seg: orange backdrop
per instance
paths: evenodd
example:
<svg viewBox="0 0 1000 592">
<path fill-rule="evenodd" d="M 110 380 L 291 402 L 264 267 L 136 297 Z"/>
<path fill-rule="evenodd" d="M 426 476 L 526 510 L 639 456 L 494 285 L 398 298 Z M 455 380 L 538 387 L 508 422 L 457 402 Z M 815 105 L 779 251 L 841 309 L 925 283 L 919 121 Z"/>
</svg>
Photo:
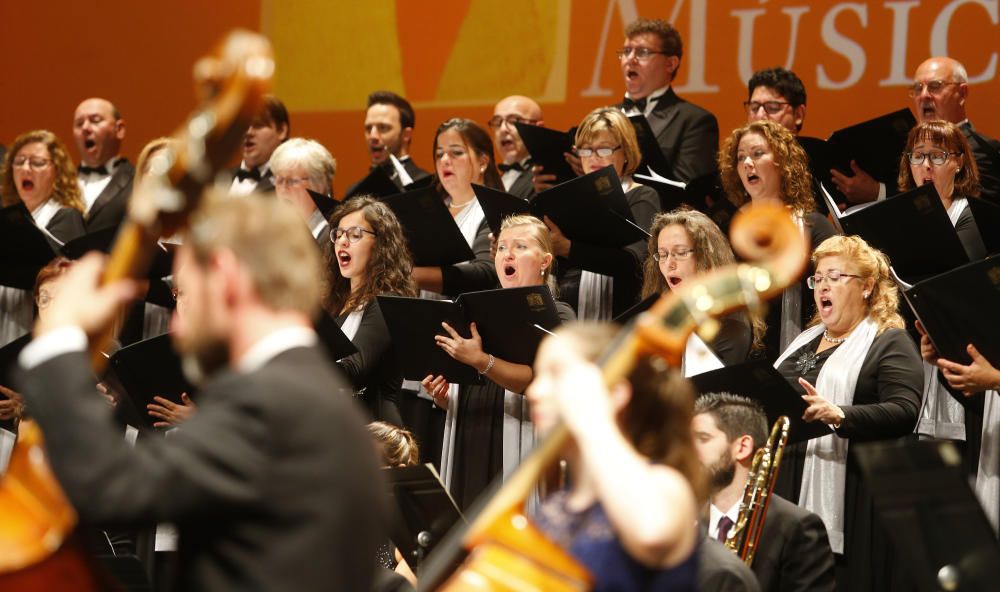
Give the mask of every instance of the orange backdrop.
<svg viewBox="0 0 1000 592">
<path fill-rule="evenodd" d="M 497 98 L 514 93 L 539 97 L 549 127 L 572 127 L 590 108 L 618 101 L 623 90 L 614 51 L 622 42 L 623 23 L 639 15 L 670 19 L 682 34 L 686 51 L 675 87 L 678 94 L 716 113 L 723 133 L 742 123 L 746 77 L 752 70 L 777 65 L 789 66 L 804 80 L 810 97 L 804 134 L 824 136 L 836 129 L 910 104 L 905 88 L 916 66 L 929 55 L 949 54 L 966 64 L 972 82 L 969 116 L 985 134 L 1000 136 L 1000 114 L 995 107 L 1000 88 L 996 72 L 1000 45 L 1000 0 L 825 2 L 770 0 L 504 0 L 369 0 L 365 2 L 317 0 L 204 1 L 178 0 L 167 3 L 82 0 L 61 7 L 46 3 L 4 2 L 0 7 L 0 49 L 6 60 L 0 83 L 0 141 L 8 145 L 19 132 L 46 127 L 71 141 L 71 119 L 76 103 L 89 96 L 104 96 L 117 104 L 127 121 L 126 155 L 133 159 L 146 140 L 172 132 L 194 105 L 190 73 L 193 62 L 230 28 L 243 27 L 268 33 L 275 45 L 278 64 L 276 92 L 292 110 L 293 134 L 316 138 L 328 147 L 340 163 L 335 188 L 338 193 L 368 169 L 361 128 L 366 93 L 384 87 L 407 95 L 418 110 L 413 152 L 417 163 L 429 169 L 432 135 L 438 122 L 461 115 L 485 123 Z"/>
</svg>

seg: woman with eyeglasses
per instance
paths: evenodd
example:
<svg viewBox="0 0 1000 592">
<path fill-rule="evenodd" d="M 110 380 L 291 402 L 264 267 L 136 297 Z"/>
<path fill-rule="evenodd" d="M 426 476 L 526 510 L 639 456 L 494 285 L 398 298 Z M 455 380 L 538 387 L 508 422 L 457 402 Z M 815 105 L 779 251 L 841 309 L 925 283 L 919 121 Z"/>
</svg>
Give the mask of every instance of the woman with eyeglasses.
<svg viewBox="0 0 1000 592">
<path fill-rule="evenodd" d="M 324 146 L 313 140 L 302 138 L 292 138 L 279 145 L 274 151 L 269 162 L 270 169 L 274 176 L 275 191 L 278 197 L 292 204 L 307 223 L 313 235 L 324 248 L 330 244 L 327 240 L 327 221 L 308 192 L 312 191 L 327 196 L 332 196 L 332 189 L 336 168 L 336 161 Z"/>
<path fill-rule="evenodd" d="M 667 213 L 658 214 L 653 220 L 644 270 L 643 298 L 662 294 L 666 291 L 677 289 L 697 275 L 734 263 L 735 257 L 728 241 L 716 224 L 706 215 L 696 210 L 678 209 Z M 745 311 L 738 311 L 720 318 L 720 330 L 713 341 L 707 344 L 694 333 L 689 337 L 682 361 L 682 371 L 689 376 L 745 361 L 752 350 L 763 348 L 762 340 L 765 328 L 762 320 L 754 318 Z"/>
<path fill-rule="evenodd" d="M 84 206 L 75 168 L 62 142 L 51 131 L 37 130 L 21 134 L 6 153 L 0 176 L 0 197 L 5 208 L 19 208 L 40 229 L 55 250 L 65 243 L 85 234 L 83 215 Z M 28 291 L 3 285 L 0 289 L 0 346 L 6 344 L 31 330 L 32 320 L 32 300 Z"/>
<path fill-rule="evenodd" d="M 923 385 L 923 368 L 915 344 L 903 328 L 903 320 L 897 312 L 898 295 L 887 257 L 857 236 L 836 236 L 822 242 L 811 255 L 815 271 L 806 278 L 817 310 L 808 328 L 793 340 L 774 365 L 808 406 L 802 419 L 828 425 L 831 434 L 787 447 L 774 492 L 819 515 L 825 523 L 836 561 L 838 590 L 903 590 L 891 566 L 896 564 L 885 532 L 877 526 L 871 496 L 861 482 L 858 464 L 847 454 L 850 443 L 900 439 L 909 435 L 916 424 Z"/>
<path fill-rule="evenodd" d="M 625 311 L 637 302 L 642 282 L 642 263 L 646 255 L 644 241 L 639 241 L 622 248 L 610 248 L 568 239 L 550 218 L 544 220 L 550 231 L 555 255 L 564 259 L 559 266 L 559 289 L 567 303 L 573 306 L 580 320 L 609 320 Z M 633 126 L 619 109 L 604 107 L 594 110 L 583 119 L 576 132 L 575 147 L 586 175 L 611 165 L 621 181 L 634 223 L 643 230 L 650 228 L 653 218 L 660 208 L 659 197 L 654 189 L 636 183 L 632 177 L 641 160 L 641 155 Z"/>
<path fill-rule="evenodd" d="M 416 296 L 416 290 L 412 280 L 412 262 L 402 229 L 391 209 L 382 202 L 370 196 L 359 196 L 347 200 L 336 209 L 329 221 L 331 241 L 329 291 L 326 307 L 343 331 L 357 348 L 357 352 L 336 362 L 352 382 L 357 397 L 363 401 L 373 419 L 403 426 L 397 403 L 402 379 L 389 333 L 376 299 L 378 295 Z"/>
<path fill-rule="evenodd" d="M 807 156 L 790 131 L 778 123 L 763 120 L 752 122 L 733 131 L 720 148 L 718 161 L 723 188 L 731 201 L 739 207 L 760 203 L 779 203 L 785 205 L 814 248 L 836 232 L 828 219 L 815 211 L 815 202 L 812 191 L 812 178 L 808 166 Z M 812 301 L 804 281 L 787 287 L 779 301 L 769 307 L 765 320 L 767 328 L 764 338 L 765 356 L 769 361 L 775 359 L 804 327 L 812 309 Z"/>
<path fill-rule="evenodd" d="M 460 507 L 467 508 L 498 475 L 508 476 L 533 447 L 534 435 L 524 391 L 533 378 L 532 366 L 499 359 L 484 350 L 481 338 L 473 323 L 470 338 L 466 339 L 445 323 L 446 335 L 435 336 L 436 345 L 453 358 L 476 369 L 485 380 L 482 385 L 451 386 L 442 376 L 428 375 L 421 385 L 447 413 L 442 459 L 442 476 Z M 523 215 L 505 219 L 498 237 L 495 265 L 502 289 L 547 285 L 554 297 L 558 295 L 553 273 L 554 260 L 549 232 L 544 224 L 535 217 Z M 556 309 L 563 323 L 576 317 L 568 304 L 556 301 Z"/>
</svg>

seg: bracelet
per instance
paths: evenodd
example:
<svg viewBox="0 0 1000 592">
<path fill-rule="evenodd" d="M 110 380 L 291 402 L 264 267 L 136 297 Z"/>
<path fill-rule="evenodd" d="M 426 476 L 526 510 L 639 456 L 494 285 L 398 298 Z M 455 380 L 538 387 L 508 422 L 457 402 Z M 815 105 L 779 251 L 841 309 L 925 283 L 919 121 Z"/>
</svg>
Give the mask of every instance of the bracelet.
<svg viewBox="0 0 1000 592">
<path fill-rule="evenodd" d="M 476 370 L 480 376 L 485 376 L 494 366 L 496 359 L 492 354 L 488 354 L 488 363 L 486 367 L 480 371 Z"/>
</svg>

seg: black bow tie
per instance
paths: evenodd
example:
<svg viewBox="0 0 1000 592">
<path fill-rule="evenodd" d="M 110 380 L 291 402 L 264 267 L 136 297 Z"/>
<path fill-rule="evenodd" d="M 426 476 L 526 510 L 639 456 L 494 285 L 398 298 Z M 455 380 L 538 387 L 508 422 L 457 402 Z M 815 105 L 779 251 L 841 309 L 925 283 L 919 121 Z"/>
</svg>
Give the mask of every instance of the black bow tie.
<svg viewBox="0 0 1000 592">
<path fill-rule="evenodd" d="M 527 170 L 531 163 L 521 164 L 520 162 L 516 162 L 511 164 L 501 163 L 497 165 L 501 173 L 505 173 L 511 170 L 515 170 L 521 172 Z"/>
<path fill-rule="evenodd" d="M 630 110 L 634 107 L 640 112 L 644 112 L 647 104 L 647 98 L 643 98 L 634 100 L 626 96 L 623 101 L 623 106 L 626 112 Z"/>
<path fill-rule="evenodd" d="M 242 182 L 248 179 L 255 181 L 260 181 L 261 177 L 260 171 L 256 168 L 254 168 L 249 170 L 241 168 L 236 170 L 236 175 L 237 179 Z"/>
<path fill-rule="evenodd" d="M 78 173 L 81 175 L 88 175 L 93 174 L 108 175 L 108 169 L 103 165 L 95 167 L 91 167 L 81 164 L 78 168 Z"/>
</svg>

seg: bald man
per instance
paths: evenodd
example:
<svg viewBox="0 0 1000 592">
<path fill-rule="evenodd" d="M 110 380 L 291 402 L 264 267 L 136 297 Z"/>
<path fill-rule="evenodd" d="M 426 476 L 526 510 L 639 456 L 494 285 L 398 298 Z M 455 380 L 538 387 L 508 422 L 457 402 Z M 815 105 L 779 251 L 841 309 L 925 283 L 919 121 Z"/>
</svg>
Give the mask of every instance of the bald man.
<svg viewBox="0 0 1000 592">
<path fill-rule="evenodd" d="M 920 64 L 914 75 L 914 81 L 908 90 L 918 122 L 941 120 L 951 122 L 960 128 L 968 141 L 977 162 L 982 187 L 981 198 L 1000 204 L 1000 143 L 978 132 L 969 120 L 966 111 L 969 89 L 967 71 L 961 63 L 949 57 L 933 57 Z M 886 198 L 886 194 L 895 193 L 895 186 L 888 191 L 864 171 L 853 165 L 855 177 L 848 177 L 836 171 L 832 172 L 835 185 L 854 203 Z"/>
<path fill-rule="evenodd" d="M 534 195 L 530 165 L 530 156 L 514 124 L 521 123 L 536 125 L 543 125 L 542 111 L 538 103 L 529 97 L 514 95 L 500 100 L 495 107 L 493 116 L 488 123 L 495 136 L 495 143 L 502 161 L 499 165 L 505 190 L 509 193 L 527 199 Z"/>
<path fill-rule="evenodd" d="M 117 228 L 124 218 L 127 201 L 131 192 L 135 169 L 127 160 L 118 155 L 126 132 L 125 122 L 115 105 L 103 98 L 89 98 L 80 103 L 75 112 L 73 122 L 73 136 L 81 160 L 78 170 L 78 179 L 84 199 L 86 229 L 88 233 Z"/>
</svg>

